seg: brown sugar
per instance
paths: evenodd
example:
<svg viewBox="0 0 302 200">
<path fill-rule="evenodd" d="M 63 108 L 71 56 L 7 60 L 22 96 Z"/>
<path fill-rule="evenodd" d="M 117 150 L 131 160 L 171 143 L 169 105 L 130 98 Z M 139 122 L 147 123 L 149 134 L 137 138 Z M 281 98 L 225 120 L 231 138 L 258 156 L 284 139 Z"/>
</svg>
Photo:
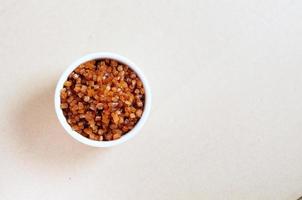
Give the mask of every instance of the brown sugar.
<svg viewBox="0 0 302 200">
<path fill-rule="evenodd" d="M 142 82 L 134 71 L 126 65 L 115 60 L 107 59 L 89 61 L 80 65 L 70 74 L 65 82 L 60 94 L 61 100 L 61 108 L 68 123 L 74 131 L 92 140 L 105 141 L 115 140 L 120 138 L 132 129 L 142 116 L 145 98 L 145 91 Z"/>
</svg>

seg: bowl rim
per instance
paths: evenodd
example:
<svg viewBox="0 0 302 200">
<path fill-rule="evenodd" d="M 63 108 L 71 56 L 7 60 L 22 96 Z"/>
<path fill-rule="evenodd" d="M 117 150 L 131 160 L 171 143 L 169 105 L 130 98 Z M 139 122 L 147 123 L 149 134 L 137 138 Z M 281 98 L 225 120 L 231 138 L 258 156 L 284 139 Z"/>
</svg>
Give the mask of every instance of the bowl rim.
<svg viewBox="0 0 302 200">
<path fill-rule="evenodd" d="M 151 92 L 150 87 L 146 78 L 144 74 L 136 64 L 131 61 L 127 58 L 118 54 L 110 52 L 99 52 L 87 54 L 81 57 L 68 66 L 67 68 L 60 77 L 57 83 L 55 91 L 54 100 L 56 114 L 61 124 L 66 131 L 71 137 L 80 142 L 87 145 L 95 147 L 109 147 L 117 145 L 125 142 L 132 138 L 139 133 L 139 131 L 145 123 L 150 113 L 151 107 Z M 116 140 L 108 141 L 97 141 L 89 139 L 85 137 L 73 130 L 67 122 L 67 121 L 60 106 L 60 92 L 63 87 L 64 83 L 72 71 L 81 64 L 90 60 L 101 59 L 106 59 L 104 58 L 113 59 L 127 65 L 130 68 L 136 73 L 143 83 L 145 91 L 145 101 L 144 110 L 142 116 L 132 130 L 131 130 L 120 138 Z"/>
</svg>

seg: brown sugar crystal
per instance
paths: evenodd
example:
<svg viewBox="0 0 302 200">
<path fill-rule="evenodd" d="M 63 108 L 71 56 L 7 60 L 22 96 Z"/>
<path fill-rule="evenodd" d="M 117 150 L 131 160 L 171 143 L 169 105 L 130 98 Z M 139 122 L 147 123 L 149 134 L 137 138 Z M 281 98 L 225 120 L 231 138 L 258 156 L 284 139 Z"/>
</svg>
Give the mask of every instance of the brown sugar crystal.
<svg viewBox="0 0 302 200">
<path fill-rule="evenodd" d="M 86 137 L 93 140 L 104 141 L 117 140 L 131 130 L 140 119 L 143 113 L 145 98 L 145 91 L 142 82 L 134 71 L 126 65 L 115 60 L 105 59 L 89 61 L 78 66 L 69 76 L 65 82 L 60 94 L 61 100 L 61 108 L 67 121 L 73 130 Z"/>
</svg>

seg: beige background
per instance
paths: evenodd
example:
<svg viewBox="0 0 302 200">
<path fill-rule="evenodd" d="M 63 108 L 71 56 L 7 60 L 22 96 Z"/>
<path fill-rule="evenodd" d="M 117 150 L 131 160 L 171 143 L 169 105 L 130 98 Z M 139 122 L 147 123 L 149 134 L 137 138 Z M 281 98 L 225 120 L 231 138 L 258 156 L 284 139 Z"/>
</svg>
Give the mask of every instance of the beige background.
<svg viewBox="0 0 302 200">
<path fill-rule="evenodd" d="M 0 108 L 2 116 L 0 120 L 0 196 L 1 200 L 34 199 L 50 200 L 57 199 L 106 199 L 110 200 L 125 199 L 176 200 L 180 199 L 241 200 L 295 200 L 302 195 L 302 43 L 302 0 L 228 0 L 126 1 L 38 0 L 18 1 L 0 0 L 0 77 L 1 91 Z M 109 149 L 92 148 L 80 144 L 67 135 L 57 121 L 53 106 L 54 87 L 59 76 L 70 63 L 84 54 L 98 51 L 111 51 L 128 57 L 142 68 L 149 80 L 153 93 L 153 105 L 150 118 L 139 135 L 125 144 Z"/>
</svg>

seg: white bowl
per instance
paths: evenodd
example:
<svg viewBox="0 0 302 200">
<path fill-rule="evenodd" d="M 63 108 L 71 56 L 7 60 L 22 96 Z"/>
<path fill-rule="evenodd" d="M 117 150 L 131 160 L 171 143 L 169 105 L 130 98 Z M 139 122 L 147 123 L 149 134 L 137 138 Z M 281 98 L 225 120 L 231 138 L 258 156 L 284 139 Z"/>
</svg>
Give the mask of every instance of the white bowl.
<svg viewBox="0 0 302 200">
<path fill-rule="evenodd" d="M 132 138 L 139 133 L 140 130 L 146 121 L 149 115 L 151 107 L 151 93 L 149 85 L 144 75 L 138 67 L 132 62 L 128 59 L 122 56 L 113 53 L 105 52 L 101 52 L 97 53 L 94 53 L 86 55 L 80 58 L 71 64 L 64 72 L 61 76 L 57 84 L 55 92 L 55 110 L 58 118 L 61 124 L 70 136 L 71 136 L 78 141 L 82 143 L 90 146 L 99 147 L 110 147 L 115 145 L 120 144 Z M 144 110 L 141 119 L 137 123 L 134 128 L 120 138 L 116 140 L 108 141 L 97 141 L 89 139 L 74 131 L 67 122 L 67 121 L 60 106 L 60 91 L 63 87 L 64 83 L 67 79 L 70 73 L 81 64 L 87 61 L 97 59 L 106 59 L 104 58 L 112 59 L 116 60 L 130 67 L 134 71 L 135 71 L 143 83 L 145 91 L 145 99 Z"/>
</svg>

